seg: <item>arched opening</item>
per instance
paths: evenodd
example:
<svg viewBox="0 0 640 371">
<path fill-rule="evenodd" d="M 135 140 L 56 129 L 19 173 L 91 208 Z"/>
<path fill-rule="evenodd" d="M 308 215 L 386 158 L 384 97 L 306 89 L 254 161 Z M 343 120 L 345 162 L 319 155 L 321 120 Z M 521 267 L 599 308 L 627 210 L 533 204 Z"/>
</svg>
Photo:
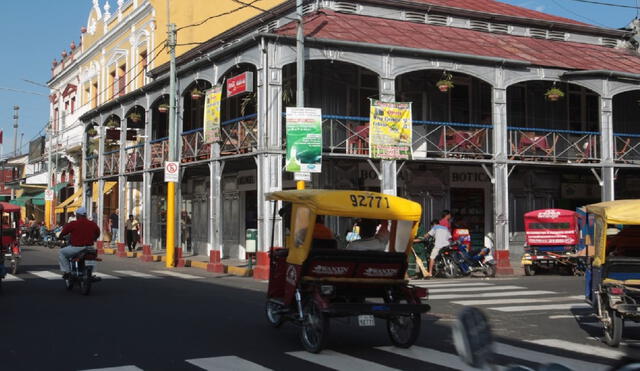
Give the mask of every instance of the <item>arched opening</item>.
<svg viewBox="0 0 640 371">
<path fill-rule="evenodd" d="M 614 158 L 616 162 L 623 163 L 638 163 L 640 160 L 640 138 L 637 134 L 638 120 L 640 116 L 640 90 L 634 90 L 618 94 L 613 97 L 613 114 L 612 121 L 614 136 Z"/>
<path fill-rule="evenodd" d="M 210 144 L 205 144 L 203 127 L 204 123 L 205 92 L 211 88 L 211 83 L 205 80 L 196 80 L 186 88 L 183 94 L 183 100 L 184 104 L 182 130 L 181 136 L 182 138 L 182 150 L 181 161 L 186 162 L 209 159 L 211 148 Z"/>
<path fill-rule="evenodd" d="M 128 110 L 125 116 L 127 120 L 126 147 L 126 157 L 125 172 L 130 172 L 142 170 L 144 166 L 144 136 L 146 120 L 146 113 L 144 107 L 137 105 Z"/>
<path fill-rule="evenodd" d="M 168 156 L 169 102 L 169 94 L 165 94 L 160 97 L 152 104 L 150 109 L 152 122 L 150 147 L 151 153 L 150 158 L 150 167 L 155 168 L 163 166 Z"/>
<path fill-rule="evenodd" d="M 104 157 L 103 155 L 104 165 L 103 172 L 105 176 L 116 175 L 119 173 L 119 147 L 125 143 L 120 143 L 121 124 L 121 120 L 118 115 L 112 114 L 104 121 L 103 125 L 106 131 L 104 138 Z"/>
</svg>

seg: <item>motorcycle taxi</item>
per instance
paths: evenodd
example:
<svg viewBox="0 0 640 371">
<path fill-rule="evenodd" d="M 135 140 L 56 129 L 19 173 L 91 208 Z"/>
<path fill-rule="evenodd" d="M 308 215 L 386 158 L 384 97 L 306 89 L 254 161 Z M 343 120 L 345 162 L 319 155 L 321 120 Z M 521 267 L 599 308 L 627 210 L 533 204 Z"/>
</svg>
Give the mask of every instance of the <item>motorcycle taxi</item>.
<svg viewBox="0 0 640 371">
<path fill-rule="evenodd" d="M 386 320 L 387 331 L 393 344 L 399 347 L 409 348 L 419 336 L 421 324 L 421 314 L 430 310 L 430 305 L 422 303 L 421 298 L 427 297 L 427 289 L 411 286 L 405 276 L 408 264 L 407 254 L 412 254 L 411 245 L 418 227 L 422 210 L 419 204 L 402 198 L 373 192 L 332 190 L 299 190 L 267 193 L 268 200 L 291 203 L 290 226 L 285 248 L 273 248 L 273 231 L 270 253 L 270 267 L 266 309 L 267 320 L 276 328 L 287 320 L 301 327 L 300 339 L 305 349 L 314 353 L 321 352 L 327 341 L 331 319 L 341 317 L 357 318 L 358 326 L 376 326 L 375 318 Z M 347 248 L 338 248 L 337 240 L 313 238 L 317 216 L 341 218 L 362 218 L 390 221 L 389 238 L 385 251 L 351 250 Z M 274 201 L 274 220 L 278 203 Z"/>
<path fill-rule="evenodd" d="M 580 241 L 578 225 L 578 215 L 575 211 L 560 209 L 541 209 L 529 212 L 524 215 L 524 223 L 526 239 L 521 263 L 527 276 L 532 276 L 544 269 L 564 267 L 573 275 L 583 275 L 586 267 L 587 257 L 580 253 Z"/>
<path fill-rule="evenodd" d="M 12 274 L 17 274 L 21 253 L 18 236 L 18 223 L 20 215 L 20 207 L 6 202 L 0 202 L 0 281 L 5 278 L 7 271 Z"/>
<path fill-rule="evenodd" d="M 640 323 L 640 216 L 637 212 L 640 208 L 640 200 L 619 200 L 587 205 L 587 212 L 594 215 L 593 241 L 595 249 L 592 262 L 588 268 L 585 277 L 585 289 L 586 301 L 592 305 L 598 319 L 602 322 L 604 329 L 604 341 L 611 346 L 618 346 L 621 340 L 624 326 L 624 321 L 629 320 Z"/>
</svg>

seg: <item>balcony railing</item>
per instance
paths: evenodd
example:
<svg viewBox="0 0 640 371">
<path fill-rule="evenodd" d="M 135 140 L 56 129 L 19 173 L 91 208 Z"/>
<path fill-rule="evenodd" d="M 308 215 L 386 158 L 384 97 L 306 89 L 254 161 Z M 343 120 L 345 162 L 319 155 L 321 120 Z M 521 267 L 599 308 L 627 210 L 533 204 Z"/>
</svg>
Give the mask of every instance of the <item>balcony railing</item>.
<svg viewBox="0 0 640 371">
<path fill-rule="evenodd" d="M 144 144 L 140 144 L 125 148 L 127 161 L 125 168 L 125 172 L 129 173 L 132 172 L 139 171 L 144 169 Z"/>
<path fill-rule="evenodd" d="M 150 168 L 164 167 L 164 163 L 168 158 L 168 137 L 164 137 L 150 141 L 151 159 Z"/>
<path fill-rule="evenodd" d="M 208 159 L 210 158 L 211 144 L 204 144 L 204 134 L 202 128 L 192 130 L 182 133 L 182 153 L 181 162 L 190 162 Z"/>
<path fill-rule="evenodd" d="M 105 152 L 103 157 L 104 159 L 104 167 L 103 171 L 105 176 L 114 175 L 119 174 L 119 158 L 120 154 L 119 150 L 113 150 L 115 151 Z"/>
<path fill-rule="evenodd" d="M 222 138 L 221 149 L 221 155 L 232 155 L 253 152 L 257 150 L 257 123 L 256 114 L 249 115 L 226 121 L 221 124 L 221 134 Z"/>
<path fill-rule="evenodd" d="M 508 127 L 509 158 L 516 160 L 539 160 L 557 162 L 599 162 L 600 134 L 596 132 L 545 129 L 513 127 Z"/>
<path fill-rule="evenodd" d="M 87 178 L 91 179 L 95 179 L 98 178 L 98 156 L 96 155 L 91 155 L 86 158 L 87 162 Z"/>
<path fill-rule="evenodd" d="M 637 164 L 640 163 L 640 134 L 622 134 L 614 133 L 614 141 L 615 151 L 614 158 L 616 162 Z"/>
</svg>

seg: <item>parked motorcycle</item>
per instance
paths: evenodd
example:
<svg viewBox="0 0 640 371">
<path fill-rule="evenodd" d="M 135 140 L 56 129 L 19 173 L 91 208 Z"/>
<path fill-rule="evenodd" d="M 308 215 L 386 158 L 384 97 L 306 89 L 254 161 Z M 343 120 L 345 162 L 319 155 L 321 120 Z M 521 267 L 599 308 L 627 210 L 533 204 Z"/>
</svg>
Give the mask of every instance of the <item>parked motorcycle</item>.
<svg viewBox="0 0 640 371">
<path fill-rule="evenodd" d="M 83 295 L 89 295 L 93 283 L 102 280 L 93 274 L 98 261 L 102 261 L 97 257 L 97 250 L 90 248 L 69 259 L 71 270 L 67 278 L 65 278 L 65 283 L 67 290 L 72 290 L 77 283 Z"/>
<path fill-rule="evenodd" d="M 459 246 L 457 242 L 454 242 L 449 245 L 441 248 L 434 262 L 435 277 L 454 278 L 462 276 L 463 272 L 460 267 L 460 263 L 463 259 L 459 251 Z"/>
<path fill-rule="evenodd" d="M 2 253 L 4 257 L 4 264 L 8 264 L 8 269 L 9 273 L 14 275 L 17 274 L 18 270 L 19 263 L 21 259 L 21 252 L 20 247 L 16 244 L 12 244 L 3 249 Z"/>
<path fill-rule="evenodd" d="M 466 275 L 476 272 L 481 272 L 487 277 L 495 277 L 496 273 L 495 261 L 492 256 L 490 248 L 475 248 L 471 247 L 469 251 L 469 245 L 460 245 L 459 252 L 463 258 L 463 262 L 461 262 L 461 271 Z"/>
</svg>

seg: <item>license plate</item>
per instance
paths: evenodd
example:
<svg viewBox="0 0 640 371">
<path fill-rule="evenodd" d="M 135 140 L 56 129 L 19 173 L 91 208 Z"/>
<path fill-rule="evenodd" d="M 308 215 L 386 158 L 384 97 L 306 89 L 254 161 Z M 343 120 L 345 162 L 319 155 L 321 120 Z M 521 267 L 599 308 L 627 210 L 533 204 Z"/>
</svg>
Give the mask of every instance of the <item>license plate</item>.
<svg viewBox="0 0 640 371">
<path fill-rule="evenodd" d="M 85 260 L 85 265 L 88 266 L 92 266 L 92 267 L 97 265 L 97 262 L 93 260 L 87 260 L 86 262 Z"/>
<path fill-rule="evenodd" d="M 6 252 L 5 257 L 10 257 L 13 255 L 11 253 L 7 253 Z"/>
<path fill-rule="evenodd" d="M 359 315 L 358 318 L 358 322 L 360 327 L 370 327 L 375 326 L 375 319 L 373 315 Z"/>
</svg>

